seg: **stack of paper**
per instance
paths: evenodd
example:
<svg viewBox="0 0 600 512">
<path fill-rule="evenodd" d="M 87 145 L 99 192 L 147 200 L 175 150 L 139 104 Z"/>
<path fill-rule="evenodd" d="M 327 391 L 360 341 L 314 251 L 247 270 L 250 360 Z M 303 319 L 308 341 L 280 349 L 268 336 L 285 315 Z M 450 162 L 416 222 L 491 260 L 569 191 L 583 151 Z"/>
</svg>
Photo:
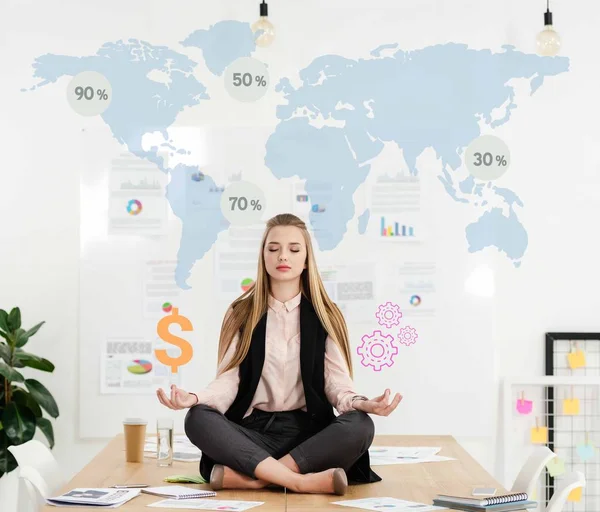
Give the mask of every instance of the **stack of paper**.
<svg viewBox="0 0 600 512">
<path fill-rule="evenodd" d="M 442 449 L 439 447 L 404 447 L 382 446 L 372 446 L 369 450 L 370 460 L 371 466 L 384 465 L 411 464 L 431 462 L 436 462 L 454 460 L 453 458 L 436 455 Z"/>
<path fill-rule="evenodd" d="M 116 508 L 129 501 L 139 495 L 140 489 L 121 489 L 117 490 L 112 488 L 76 488 L 68 492 L 59 496 L 46 499 L 48 504 L 56 506 L 89 506 L 107 508 Z"/>
<path fill-rule="evenodd" d="M 194 445 L 191 442 L 186 435 L 175 435 L 173 438 L 173 460 L 188 462 L 196 462 L 200 461 L 201 455 L 201 451 Z M 156 458 L 157 448 L 157 443 L 156 438 L 148 438 L 145 443 L 144 450 L 146 457 Z"/>
</svg>

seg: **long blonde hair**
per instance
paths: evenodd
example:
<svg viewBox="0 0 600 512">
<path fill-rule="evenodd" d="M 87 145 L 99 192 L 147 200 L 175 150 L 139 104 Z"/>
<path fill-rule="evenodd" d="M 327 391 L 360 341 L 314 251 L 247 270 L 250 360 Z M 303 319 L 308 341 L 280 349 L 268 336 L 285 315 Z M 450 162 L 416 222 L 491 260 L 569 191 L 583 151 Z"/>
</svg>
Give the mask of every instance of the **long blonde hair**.
<svg viewBox="0 0 600 512">
<path fill-rule="evenodd" d="M 269 278 L 265 265 L 263 252 L 268 235 L 272 228 L 278 226 L 294 226 L 301 230 L 307 250 L 307 266 L 301 274 L 300 285 L 301 292 L 312 304 L 322 325 L 328 334 L 338 345 L 346 361 L 351 376 L 353 375 L 350 349 L 346 322 L 340 310 L 334 302 L 329 298 L 319 274 L 309 233 L 304 222 L 294 215 L 286 213 L 277 215 L 268 221 L 262 238 L 258 263 L 257 279 L 251 288 L 246 291 L 232 303 L 224 319 L 220 334 L 218 359 L 220 364 L 236 334 L 240 334 L 233 359 L 220 371 L 223 373 L 241 364 L 248 353 L 254 329 L 267 310 L 269 293 Z"/>
</svg>

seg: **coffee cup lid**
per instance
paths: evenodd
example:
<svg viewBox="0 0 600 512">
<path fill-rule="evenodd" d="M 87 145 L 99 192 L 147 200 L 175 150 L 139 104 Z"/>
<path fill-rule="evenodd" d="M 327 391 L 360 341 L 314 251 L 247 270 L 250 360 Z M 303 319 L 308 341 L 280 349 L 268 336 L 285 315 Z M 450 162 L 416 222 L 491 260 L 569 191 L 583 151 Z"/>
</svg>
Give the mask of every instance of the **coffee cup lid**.
<svg viewBox="0 0 600 512">
<path fill-rule="evenodd" d="M 147 420 L 140 418 L 126 418 L 123 422 L 124 425 L 147 425 Z"/>
</svg>

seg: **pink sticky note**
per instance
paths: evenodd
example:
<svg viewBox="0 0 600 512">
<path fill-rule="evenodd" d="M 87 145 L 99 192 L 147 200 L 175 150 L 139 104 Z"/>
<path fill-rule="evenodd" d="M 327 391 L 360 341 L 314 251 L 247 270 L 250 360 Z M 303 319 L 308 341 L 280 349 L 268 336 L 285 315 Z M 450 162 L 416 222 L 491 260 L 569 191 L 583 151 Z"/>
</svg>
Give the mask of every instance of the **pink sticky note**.
<svg viewBox="0 0 600 512">
<path fill-rule="evenodd" d="M 532 412 L 533 402 L 534 401 L 527 400 L 517 399 L 516 408 L 518 413 L 524 415 L 530 414 Z"/>
</svg>

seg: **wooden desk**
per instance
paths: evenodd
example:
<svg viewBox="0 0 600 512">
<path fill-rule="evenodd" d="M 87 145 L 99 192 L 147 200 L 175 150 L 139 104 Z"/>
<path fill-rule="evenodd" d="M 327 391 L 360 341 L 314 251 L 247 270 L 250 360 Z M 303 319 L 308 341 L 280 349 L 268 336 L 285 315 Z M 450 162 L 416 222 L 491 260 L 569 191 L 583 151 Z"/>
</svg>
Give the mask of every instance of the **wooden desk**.
<svg viewBox="0 0 600 512">
<path fill-rule="evenodd" d="M 373 466 L 374 471 L 382 477 L 382 482 L 363 485 L 350 485 L 345 496 L 325 495 L 287 494 L 288 511 L 331 511 L 344 512 L 348 508 L 330 504 L 335 501 L 388 496 L 427 504 L 431 504 L 436 494 L 470 493 L 474 486 L 485 486 L 496 487 L 499 494 L 505 491 L 456 441 L 452 436 L 376 436 L 373 446 L 438 446 L 442 448 L 440 455 L 452 457 L 457 460 L 440 462 L 389 466 Z M 177 474 L 198 474 L 198 463 L 179 462 L 175 461 L 171 467 L 157 467 L 155 459 L 147 458 L 144 463 L 125 463 L 123 434 L 119 434 L 62 489 L 61 493 L 77 487 L 108 487 L 115 484 L 146 483 L 152 486 L 170 485 L 162 481 L 164 477 Z M 283 489 L 256 491 L 219 491 L 217 498 L 266 502 L 261 506 L 251 510 L 259 512 L 285 511 L 285 500 Z M 163 498 L 142 494 L 118 509 L 125 511 L 148 511 L 147 505 Z M 201 485 L 183 484 L 192 487 L 210 489 L 207 484 Z M 42 510 L 56 512 L 58 508 L 46 505 Z"/>
</svg>

